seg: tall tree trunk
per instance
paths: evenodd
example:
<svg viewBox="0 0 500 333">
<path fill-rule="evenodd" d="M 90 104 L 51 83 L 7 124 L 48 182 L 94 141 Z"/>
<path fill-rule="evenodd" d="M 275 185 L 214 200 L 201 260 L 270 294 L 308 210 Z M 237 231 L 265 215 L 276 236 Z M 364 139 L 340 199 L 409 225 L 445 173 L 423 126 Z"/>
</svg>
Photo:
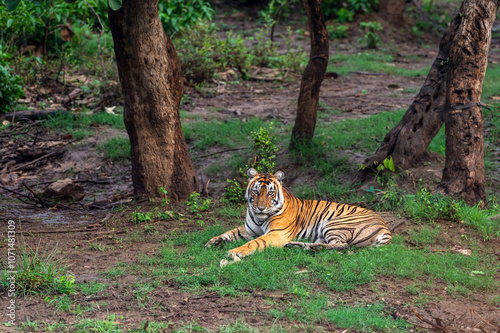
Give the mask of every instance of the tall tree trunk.
<svg viewBox="0 0 500 333">
<path fill-rule="evenodd" d="M 297 114 L 291 138 L 290 148 L 294 149 L 301 144 L 310 144 L 313 138 L 316 123 L 320 89 L 327 68 L 329 56 L 329 46 L 328 35 L 324 21 L 324 17 L 321 6 L 321 0 L 302 0 L 307 14 L 311 46 L 309 62 L 304 71 L 302 78 L 298 101 Z"/>
<path fill-rule="evenodd" d="M 108 8 L 109 17 L 120 81 L 124 98 L 124 120 L 131 144 L 132 177 L 135 195 L 151 197 L 157 194 L 159 186 L 167 189 L 169 198 L 178 199 L 186 197 L 191 193 L 198 190 L 198 181 L 190 159 L 180 122 L 179 107 L 183 92 L 181 66 L 175 50 L 160 21 L 158 10 L 158 0 L 123 0 L 123 6 L 117 11 Z"/>
<path fill-rule="evenodd" d="M 460 10 L 460 15 L 455 18 L 456 33 L 451 43 L 446 84 L 446 99 L 444 107 L 444 115 L 446 134 L 446 158 L 442 181 L 438 188 L 442 193 L 460 195 L 469 203 L 474 204 L 482 200 L 484 204 L 486 197 L 484 183 L 484 138 L 482 108 L 475 103 L 480 102 L 483 81 L 487 66 L 487 59 L 491 38 L 491 32 L 499 2 L 492 0 L 464 0 Z"/>
<path fill-rule="evenodd" d="M 396 167 L 403 169 L 411 168 L 420 162 L 433 138 L 437 134 L 443 123 L 439 110 L 445 101 L 446 76 L 448 68 L 448 61 L 450 49 L 450 43 L 456 33 L 458 13 L 458 11 L 440 42 L 438 54 L 420 91 L 399 123 L 388 132 L 375 154 L 364 161 L 366 168 L 358 172 L 357 181 L 363 181 L 380 164 L 388 157 L 392 156 Z"/>
</svg>

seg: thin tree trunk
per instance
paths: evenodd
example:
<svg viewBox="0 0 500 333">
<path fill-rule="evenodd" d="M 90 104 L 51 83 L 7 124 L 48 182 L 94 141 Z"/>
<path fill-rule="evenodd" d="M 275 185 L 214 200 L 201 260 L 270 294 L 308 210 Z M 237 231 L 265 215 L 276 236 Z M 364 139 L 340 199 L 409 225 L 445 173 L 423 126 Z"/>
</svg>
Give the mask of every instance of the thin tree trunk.
<svg viewBox="0 0 500 333">
<path fill-rule="evenodd" d="M 442 181 L 437 190 L 447 194 L 454 194 L 462 196 L 468 203 L 475 204 L 486 199 L 484 183 L 484 135 L 482 109 L 474 103 L 480 102 L 483 81 L 487 66 L 487 59 L 491 38 L 491 33 L 499 2 L 492 0 L 464 0 L 460 10 L 460 15 L 455 18 L 456 34 L 451 44 L 446 85 L 446 101 L 444 107 L 444 115 L 446 134 L 446 158 Z"/>
<path fill-rule="evenodd" d="M 327 68 L 329 56 L 329 46 L 328 35 L 324 21 L 324 17 L 321 6 L 321 0 L 303 0 L 303 4 L 307 13 L 310 36 L 311 48 L 309 61 L 304 71 L 302 78 L 298 101 L 297 114 L 291 138 L 290 148 L 294 149 L 301 144 L 310 144 L 313 138 L 316 123 L 320 89 Z"/>
<path fill-rule="evenodd" d="M 191 193 L 198 190 L 198 181 L 190 159 L 180 122 L 179 106 L 183 93 L 181 66 L 175 50 L 160 21 L 158 10 L 158 0 L 123 0 L 122 6 L 117 12 L 108 7 L 108 11 L 120 81 L 124 98 L 124 120 L 131 144 L 132 177 L 135 195 L 152 197 L 158 194 L 159 187 L 164 187 L 168 192 L 169 197 L 175 199 L 185 198 Z"/>
<path fill-rule="evenodd" d="M 355 182 L 363 181 L 373 170 L 387 158 L 392 155 L 396 168 L 408 169 L 419 163 L 425 155 L 426 150 L 433 138 L 439 131 L 443 123 L 439 110 L 445 102 L 445 96 L 446 78 L 451 41 L 454 37 L 457 27 L 457 19 L 460 13 L 456 12 L 455 16 L 440 42 L 438 54 L 420 91 L 399 123 L 388 132 L 375 154 L 364 161 L 365 168 L 359 171 Z"/>
</svg>

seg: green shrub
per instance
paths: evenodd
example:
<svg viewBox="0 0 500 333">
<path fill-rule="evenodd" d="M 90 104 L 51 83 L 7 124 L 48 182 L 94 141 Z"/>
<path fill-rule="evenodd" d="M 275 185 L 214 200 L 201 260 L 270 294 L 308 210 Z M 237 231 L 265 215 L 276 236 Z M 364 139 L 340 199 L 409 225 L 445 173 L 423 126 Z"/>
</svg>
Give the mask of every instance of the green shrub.
<svg viewBox="0 0 500 333">
<path fill-rule="evenodd" d="M 360 22 L 360 30 L 361 32 L 365 32 L 364 38 L 360 38 L 360 42 L 366 44 L 368 48 L 372 49 L 376 49 L 378 45 L 380 42 L 380 38 L 377 34 L 378 31 L 382 31 L 383 29 L 379 22 L 374 21 L 372 22 Z"/>
<path fill-rule="evenodd" d="M 347 37 L 348 26 L 342 25 L 329 25 L 328 27 L 327 25 L 327 29 L 329 36 L 330 39 L 339 39 Z"/>
<path fill-rule="evenodd" d="M 74 292 L 75 277 L 66 272 L 66 268 L 62 266 L 60 262 L 54 259 L 56 249 L 40 251 L 38 247 L 35 250 L 22 249 L 18 257 L 17 265 L 15 274 L 16 294 L 21 295 L 34 294 L 46 292 L 70 294 Z M 9 283 L 7 278 L 11 277 L 4 270 L 0 283 L 1 288 L 5 290 Z"/>
<path fill-rule="evenodd" d="M 0 59 L 0 113 L 5 112 L 10 112 L 14 104 L 20 97 L 24 95 L 22 87 L 22 80 L 20 76 L 12 74 L 12 71 L 9 66 Z M 2 55 L 0 52 L 0 58 Z"/>
<path fill-rule="evenodd" d="M 257 130 L 251 132 L 254 147 L 252 156 L 244 167 L 240 169 L 241 176 L 245 179 L 247 177 L 246 173 L 249 168 L 253 168 L 260 172 L 264 172 L 271 173 L 275 171 L 275 164 L 274 160 L 276 157 L 276 153 L 278 149 L 275 144 L 276 137 L 270 133 L 274 127 L 272 122 L 266 127 L 261 127 Z M 244 194 L 246 187 L 236 180 L 227 180 L 231 184 L 225 188 L 225 198 L 234 203 L 239 203 L 244 202 Z"/>
<path fill-rule="evenodd" d="M 19 41 L 23 42 L 25 46 L 32 45 L 41 45 L 47 48 L 47 54 L 59 52 L 65 44 L 60 35 L 60 30 L 63 26 L 71 24 L 77 26 L 100 27 L 99 20 L 90 7 L 91 6 L 97 13 L 104 24 L 108 25 L 107 13 L 107 1 L 91 0 L 81 1 L 73 3 L 68 3 L 64 1 L 21 1 L 15 10 L 11 12 L 0 10 L 0 26 L 3 31 L 3 38 L 7 46 L 14 48 Z M 109 31 L 108 26 L 105 26 L 105 30 Z"/>
<path fill-rule="evenodd" d="M 217 71 L 221 71 L 231 68 L 237 69 L 245 78 L 251 66 L 285 69 L 297 71 L 304 67 L 307 61 L 305 53 L 300 49 L 292 49 L 292 31 L 288 28 L 288 36 L 284 37 L 288 52 L 279 56 L 277 46 L 267 38 L 267 30 L 261 29 L 254 36 L 247 38 L 254 42 L 251 48 L 247 47 L 242 36 L 229 31 L 224 39 L 219 38 L 219 30 L 214 23 L 211 24 L 205 21 L 200 21 L 190 29 L 182 31 L 173 41 L 181 61 L 184 77 L 194 83 L 200 83 L 211 80 Z"/>
<path fill-rule="evenodd" d="M 327 19 L 336 19 L 340 22 L 351 22 L 355 14 L 360 13 L 368 13 L 373 11 L 377 8 L 378 0 L 348 0 L 344 1 L 332 0 L 323 0 L 322 5 L 323 11 Z"/>
<path fill-rule="evenodd" d="M 178 0 L 170 0 L 172 1 L 161 0 L 159 3 L 159 13 L 160 19 L 166 32 L 170 35 L 186 28 L 188 28 L 197 22 L 204 19 L 211 20 L 214 13 L 214 11 L 208 1 L 200 0 L 192 0 L 188 1 Z"/>
</svg>

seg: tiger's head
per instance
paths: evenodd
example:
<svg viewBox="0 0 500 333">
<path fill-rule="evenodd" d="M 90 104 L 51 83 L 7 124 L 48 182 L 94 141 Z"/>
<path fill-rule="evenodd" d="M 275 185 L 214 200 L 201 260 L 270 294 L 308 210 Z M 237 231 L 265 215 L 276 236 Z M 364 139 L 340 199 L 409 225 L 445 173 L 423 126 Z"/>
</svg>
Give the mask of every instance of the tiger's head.
<svg viewBox="0 0 500 333">
<path fill-rule="evenodd" d="M 285 175 L 283 171 L 277 171 L 274 175 L 266 173 L 259 174 L 255 169 L 251 168 L 246 172 L 250 180 L 245 194 L 245 198 L 249 204 L 249 212 L 259 220 L 262 221 L 267 219 L 278 212 L 279 212 L 283 205 L 284 199 L 282 187 L 282 182 Z"/>
</svg>

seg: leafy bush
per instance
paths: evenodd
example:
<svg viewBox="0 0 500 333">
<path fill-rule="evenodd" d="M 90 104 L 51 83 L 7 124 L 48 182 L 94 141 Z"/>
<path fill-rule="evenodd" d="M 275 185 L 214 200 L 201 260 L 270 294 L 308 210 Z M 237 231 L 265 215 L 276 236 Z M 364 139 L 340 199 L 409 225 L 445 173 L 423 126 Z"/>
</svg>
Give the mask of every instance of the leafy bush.
<svg viewBox="0 0 500 333">
<path fill-rule="evenodd" d="M 166 32 L 170 35 L 189 27 L 202 19 L 211 20 L 214 12 L 208 1 L 200 0 L 192 0 L 188 1 L 178 0 L 170 0 L 172 1 L 161 0 L 159 3 L 159 16 Z"/>
<path fill-rule="evenodd" d="M 328 34 L 330 39 L 339 39 L 347 37 L 347 30 L 349 29 L 348 26 L 342 25 L 328 25 L 327 28 Z"/>
<path fill-rule="evenodd" d="M 378 4 L 378 0 L 349 0 L 345 1 L 331 0 L 323 0 L 322 5 L 323 11 L 327 19 L 336 19 L 340 22 L 351 22 L 355 14 L 360 13 L 369 13 L 375 10 Z"/>
<path fill-rule="evenodd" d="M 253 156 L 248 161 L 244 168 L 240 168 L 240 172 L 243 178 L 247 178 L 246 172 L 249 168 L 253 168 L 260 172 L 265 172 L 270 173 L 274 172 L 276 153 L 278 150 L 274 142 L 276 137 L 270 133 L 274 127 L 272 121 L 267 128 L 261 127 L 257 130 L 250 133 L 254 142 Z M 242 183 L 235 180 L 227 180 L 231 184 L 225 188 L 225 198 L 234 203 L 240 203 L 245 201 L 244 194 L 246 188 Z"/>
<path fill-rule="evenodd" d="M 200 83 L 211 80 L 217 71 L 221 71 L 230 68 L 237 68 L 240 72 L 245 73 L 252 66 L 275 68 L 285 68 L 297 71 L 303 67 L 306 62 L 306 54 L 300 49 L 292 51 L 291 32 L 289 28 L 285 43 L 289 52 L 279 55 L 275 44 L 265 37 L 267 30 L 261 30 L 248 39 L 253 41 L 252 47 L 248 48 L 243 37 L 228 31 L 224 40 L 219 37 L 219 30 L 214 23 L 211 24 L 205 21 L 200 21 L 190 29 L 182 31 L 173 41 L 181 61 L 184 77 L 194 83 Z"/>
<path fill-rule="evenodd" d="M 382 31 L 383 29 L 379 22 L 373 21 L 371 22 L 360 22 L 360 30 L 361 32 L 365 32 L 364 38 L 360 38 L 360 40 L 359 41 L 366 44 L 368 48 L 375 49 L 376 49 L 378 45 L 380 42 L 380 38 L 377 34 L 378 31 Z"/>
<path fill-rule="evenodd" d="M 187 206 L 191 207 L 190 208 L 191 213 L 196 213 L 208 210 L 209 206 L 212 200 L 208 198 L 204 200 L 200 198 L 200 193 L 195 192 L 190 194 L 190 198 L 186 201 Z"/>
<path fill-rule="evenodd" d="M 103 24 L 107 24 L 107 1 L 91 0 L 87 0 L 86 2 L 80 1 L 73 3 L 68 3 L 64 1 L 21 1 L 15 10 L 11 12 L 0 10 L 0 26 L 3 31 L 3 38 L 7 46 L 13 50 L 17 51 L 17 47 L 24 46 L 35 45 L 42 46 L 47 53 L 56 52 L 60 51 L 64 43 L 60 35 L 61 29 L 65 26 L 82 26 L 87 25 L 93 30 L 100 29 L 100 24 L 96 16 L 90 7 L 91 6 L 100 17 Z M 106 25 L 105 30 L 110 31 Z"/>
<path fill-rule="evenodd" d="M 12 107 L 19 97 L 24 95 L 22 87 L 23 82 L 20 76 L 12 74 L 12 69 L 7 65 L 7 60 L 10 59 L 10 55 L 2 52 L 2 50 L 0 47 L 0 113 L 10 111 Z"/>
</svg>

